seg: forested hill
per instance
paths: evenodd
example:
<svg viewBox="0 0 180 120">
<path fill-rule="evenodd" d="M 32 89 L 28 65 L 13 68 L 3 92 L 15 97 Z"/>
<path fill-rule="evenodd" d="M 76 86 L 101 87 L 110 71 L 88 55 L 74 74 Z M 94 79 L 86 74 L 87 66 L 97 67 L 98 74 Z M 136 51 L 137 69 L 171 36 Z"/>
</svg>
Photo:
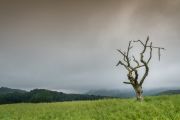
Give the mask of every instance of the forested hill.
<svg viewBox="0 0 180 120">
<path fill-rule="evenodd" d="M 22 90 L 18 89 L 13 89 L 5 87 L 1 87 L 0 90 L 0 104 L 20 103 L 31 103 L 50 102 L 58 102 L 67 101 L 86 100 L 93 100 L 113 97 L 124 98 L 134 97 L 134 95 L 133 91 L 123 92 L 125 91 L 116 91 L 110 90 L 112 91 L 105 90 L 101 90 L 91 91 L 85 94 L 68 94 L 61 92 L 54 91 L 43 89 L 36 89 L 29 91 Z M 154 92 L 148 91 L 144 92 L 147 93 L 144 95 L 167 95 L 176 94 L 180 94 L 180 90 L 167 90 L 169 91 L 157 92 L 159 91 Z"/>
<path fill-rule="evenodd" d="M 166 90 L 168 91 L 164 91 L 157 94 L 158 95 L 169 95 L 180 94 L 180 90 Z"/>
<path fill-rule="evenodd" d="M 12 89 L 3 87 L 1 88 L 0 89 L 0 104 L 20 103 L 27 103 L 32 102 L 32 103 L 49 102 L 55 102 L 68 101 L 85 100 L 89 100 L 102 99 L 106 97 L 93 95 L 77 94 L 66 94 L 62 92 L 52 91 L 44 89 L 35 89 L 28 92 L 28 91 L 19 90 L 17 89 Z"/>
<path fill-rule="evenodd" d="M 0 90 L 0 95 L 5 94 L 17 92 L 20 93 L 24 93 L 28 91 L 18 89 L 14 89 L 5 87 L 1 87 Z"/>
</svg>

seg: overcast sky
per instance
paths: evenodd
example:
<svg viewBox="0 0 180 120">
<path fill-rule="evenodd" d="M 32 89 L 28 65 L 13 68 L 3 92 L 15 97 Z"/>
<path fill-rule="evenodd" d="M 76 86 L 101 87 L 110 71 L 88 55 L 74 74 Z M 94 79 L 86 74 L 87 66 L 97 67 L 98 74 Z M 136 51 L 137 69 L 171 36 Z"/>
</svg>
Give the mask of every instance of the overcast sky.
<svg viewBox="0 0 180 120">
<path fill-rule="evenodd" d="M 116 67 L 120 55 L 116 50 L 117 48 L 126 49 L 129 40 L 145 40 L 148 35 L 155 46 L 161 46 L 166 48 L 167 50 L 162 52 L 162 57 L 160 63 L 158 60 L 157 51 L 154 51 L 152 60 L 150 66 L 150 72 L 144 84 L 144 88 L 172 87 L 176 88 L 180 86 L 180 81 L 179 77 L 180 71 L 180 13 L 180 0 L 21 0 L 0 0 L 0 86 L 24 89 L 43 88 L 58 90 L 83 91 L 94 89 L 118 89 L 131 88 L 121 82 L 127 80 L 126 75 L 127 74 L 123 67 Z"/>
</svg>

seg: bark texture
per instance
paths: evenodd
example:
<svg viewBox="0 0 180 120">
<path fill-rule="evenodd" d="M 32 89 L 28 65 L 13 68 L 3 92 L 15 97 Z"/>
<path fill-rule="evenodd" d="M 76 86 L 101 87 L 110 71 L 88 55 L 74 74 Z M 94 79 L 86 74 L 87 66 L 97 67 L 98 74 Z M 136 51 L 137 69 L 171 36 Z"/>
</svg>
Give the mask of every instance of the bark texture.
<svg viewBox="0 0 180 120">
<path fill-rule="evenodd" d="M 143 91 L 141 86 L 137 86 L 135 89 L 136 95 L 137 100 L 139 101 L 143 101 L 143 94 L 142 96 Z"/>
</svg>

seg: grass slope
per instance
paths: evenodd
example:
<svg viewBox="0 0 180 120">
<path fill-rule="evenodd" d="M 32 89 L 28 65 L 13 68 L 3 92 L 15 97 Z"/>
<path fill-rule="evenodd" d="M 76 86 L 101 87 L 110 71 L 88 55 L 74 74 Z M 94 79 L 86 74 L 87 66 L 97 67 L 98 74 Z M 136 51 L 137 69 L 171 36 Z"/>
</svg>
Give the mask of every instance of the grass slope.
<svg viewBox="0 0 180 120">
<path fill-rule="evenodd" d="M 89 101 L 67 102 L 52 103 L 26 104 L 18 104 L 4 105 L 0 105 L 0 120 L 180 120 L 180 95 L 173 95 L 171 96 L 162 96 L 146 97 L 144 102 L 142 103 L 136 102 L 135 99 L 111 99 L 103 100 Z"/>
</svg>

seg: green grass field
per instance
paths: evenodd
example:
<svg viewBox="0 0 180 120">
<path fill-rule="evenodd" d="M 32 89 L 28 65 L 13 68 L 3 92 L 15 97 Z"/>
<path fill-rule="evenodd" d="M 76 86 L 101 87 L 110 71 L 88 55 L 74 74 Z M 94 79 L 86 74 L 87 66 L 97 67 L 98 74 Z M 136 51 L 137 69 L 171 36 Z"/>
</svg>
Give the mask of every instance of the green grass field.
<svg viewBox="0 0 180 120">
<path fill-rule="evenodd" d="M 180 95 L 174 95 L 170 96 L 163 96 L 149 97 L 145 97 L 145 101 L 141 103 L 135 101 L 135 99 L 109 99 L 105 100 L 87 101 L 67 102 L 51 103 L 29 104 L 18 104 L 4 105 L 0 105 L 0 120 L 180 120 Z"/>
</svg>

